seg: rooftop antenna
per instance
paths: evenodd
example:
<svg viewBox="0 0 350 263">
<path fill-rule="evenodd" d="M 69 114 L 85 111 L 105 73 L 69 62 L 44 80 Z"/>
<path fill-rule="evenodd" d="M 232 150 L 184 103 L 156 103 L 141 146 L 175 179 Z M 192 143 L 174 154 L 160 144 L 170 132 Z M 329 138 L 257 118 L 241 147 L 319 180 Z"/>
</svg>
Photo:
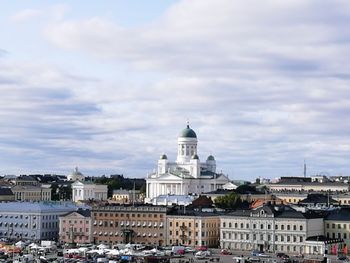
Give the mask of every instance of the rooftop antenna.
<svg viewBox="0 0 350 263">
<path fill-rule="evenodd" d="M 304 158 L 304 172 L 303 170 L 304 174 L 304 177 L 306 177 L 306 163 Z"/>
<path fill-rule="evenodd" d="M 132 205 L 134 208 L 135 200 L 135 178 L 133 181 L 133 198 Z"/>
</svg>

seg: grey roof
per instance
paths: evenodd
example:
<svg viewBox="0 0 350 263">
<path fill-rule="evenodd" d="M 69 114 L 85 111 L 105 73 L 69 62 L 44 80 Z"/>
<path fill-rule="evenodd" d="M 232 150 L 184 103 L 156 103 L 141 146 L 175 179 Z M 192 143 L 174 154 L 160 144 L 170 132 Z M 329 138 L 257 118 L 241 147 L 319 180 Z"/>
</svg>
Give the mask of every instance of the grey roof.
<svg viewBox="0 0 350 263">
<path fill-rule="evenodd" d="M 10 188 L 0 187 L 0 196 L 11 195 L 13 195 L 13 193 L 11 189 Z"/>
<path fill-rule="evenodd" d="M 69 202 L 50 202 L 46 201 L 48 202 L 1 202 L 0 205 L 0 213 L 5 212 L 18 212 L 20 211 L 25 213 L 28 212 L 41 212 L 60 211 L 65 212 L 63 211 L 76 210 L 77 206 L 73 203 Z"/>
<path fill-rule="evenodd" d="M 260 214 L 262 210 L 263 210 L 265 214 L 272 216 L 276 218 L 290 218 L 297 219 L 316 218 L 320 218 L 324 217 L 324 214 L 322 214 L 310 211 L 303 213 L 292 208 L 290 206 L 280 205 L 272 206 L 274 205 L 263 205 L 263 206 L 253 209 L 242 210 L 238 210 L 231 212 L 226 215 L 231 216 L 248 217 Z"/>
<path fill-rule="evenodd" d="M 329 220 L 344 221 L 350 221 L 350 208 L 342 208 L 331 212 L 326 216 L 325 220 Z"/>
<path fill-rule="evenodd" d="M 73 213 L 77 213 L 83 216 L 84 217 L 89 218 L 87 217 L 91 217 L 91 210 L 89 209 L 79 209 L 76 211 L 72 211 L 65 214 L 60 217 L 64 217 L 67 216 Z"/>
<path fill-rule="evenodd" d="M 304 199 L 299 202 L 299 204 L 339 204 L 339 202 L 326 195 L 317 193 L 313 193 L 315 194 L 308 194 L 307 198 Z"/>
<path fill-rule="evenodd" d="M 37 182 L 37 180 L 33 177 L 29 175 L 21 175 L 15 179 L 17 180 L 15 181 L 32 181 Z"/>
</svg>

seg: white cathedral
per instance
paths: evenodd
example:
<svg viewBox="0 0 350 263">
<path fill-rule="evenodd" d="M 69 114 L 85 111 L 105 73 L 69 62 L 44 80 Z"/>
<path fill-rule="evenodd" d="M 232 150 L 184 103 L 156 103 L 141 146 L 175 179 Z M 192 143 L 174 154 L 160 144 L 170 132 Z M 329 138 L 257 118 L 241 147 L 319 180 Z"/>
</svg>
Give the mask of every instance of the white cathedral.
<svg viewBox="0 0 350 263">
<path fill-rule="evenodd" d="M 169 162 L 165 154 L 161 155 L 158 164 L 156 171 L 146 177 L 146 202 L 160 195 L 180 195 L 199 194 L 216 190 L 221 189 L 223 185 L 229 182 L 229 178 L 221 173 L 216 173 L 216 163 L 215 158 L 210 154 L 205 162 L 200 162 L 199 156 L 197 154 L 197 135 L 188 125 L 180 134 L 178 138 L 178 150 L 176 162 Z"/>
</svg>

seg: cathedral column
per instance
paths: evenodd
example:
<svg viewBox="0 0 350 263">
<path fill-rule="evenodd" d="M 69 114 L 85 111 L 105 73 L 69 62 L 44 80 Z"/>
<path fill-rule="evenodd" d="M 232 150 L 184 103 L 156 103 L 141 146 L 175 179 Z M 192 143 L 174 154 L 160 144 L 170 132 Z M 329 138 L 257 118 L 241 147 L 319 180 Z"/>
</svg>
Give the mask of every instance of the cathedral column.
<svg viewBox="0 0 350 263">
<path fill-rule="evenodd" d="M 178 195 L 178 184 L 175 184 L 175 194 Z"/>
</svg>

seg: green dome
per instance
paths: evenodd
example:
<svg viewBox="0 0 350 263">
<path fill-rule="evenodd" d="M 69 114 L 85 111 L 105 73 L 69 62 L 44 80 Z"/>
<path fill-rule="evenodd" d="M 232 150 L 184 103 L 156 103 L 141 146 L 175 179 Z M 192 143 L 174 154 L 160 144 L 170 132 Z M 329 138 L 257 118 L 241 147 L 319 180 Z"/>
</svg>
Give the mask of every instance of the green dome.
<svg viewBox="0 0 350 263">
<path fill-rule="evenodd" d="M 160 156 L 160 159 L 163 160 L 167 159 L 167 155 L 164 154 Z"/>
<path fill-rule="evenodd" d="M 207 159 L 209 161 L 214 161 L 215 160 L 214 156 L 210 155 L 209 155 Z"/>
<path fill-rule="evenodd" d="M 192 157 L 192 159 L 199 159 L 198 155 L 196 154 L 195 153 Z"/>
<path fill-rule="evenodd" d="M 189 125 L 187 125 L 187 127 L 181 132 L 179 137 L 190 138 L 197 138 L 197 136 L 195 132 L 189 127 Z"/>
</svg>

